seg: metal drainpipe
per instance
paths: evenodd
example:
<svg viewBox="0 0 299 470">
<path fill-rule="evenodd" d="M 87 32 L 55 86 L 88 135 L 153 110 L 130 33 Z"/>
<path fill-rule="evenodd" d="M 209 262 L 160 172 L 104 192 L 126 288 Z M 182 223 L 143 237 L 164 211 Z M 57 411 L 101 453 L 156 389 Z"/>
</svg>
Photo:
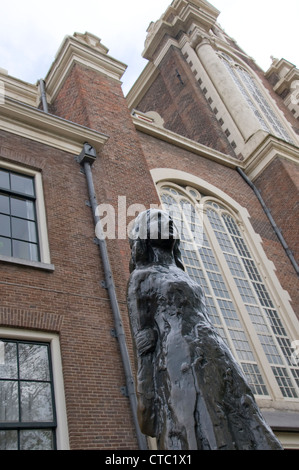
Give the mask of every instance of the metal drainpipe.
<svg viewBox="0 0 299 470">
<path fill-rule="evenodd" d="M 48 104 L 46 99 L 45 84 L 44 80 L 42 79 L 39 80 L 41 96 L 42 104 L 44 112 L 48 113 Z"/>
<path fill-rule="evenodd" d="M 97 240 L 101 255 L 105 277 L 105 287 L 107 288 L 111 304 L 112 311 L 114 316 L 115 330 L 118 341 L 126 379 L 126 391 L 130 402 L 139 448 L 146 451 L 148 448 L 145 435 L 141 433 L 139 426 L 137 415 L 137 399 L 135 391 L 134 381 L 123 327 L 113 279 L 108 253 L 107 246 L 104 238 L 100 236 Z M 92 210 L 94 219 L 95 227 L 97 227 L 97 233 L 102 233 L 100 219 L 96 211 L 98 205 L 93 180 L 91 166 L 96 157 L 96 153 L 92 146 L 85 144 L 83 150 L 77 160 L 83 166 L 86 177 L 90 200 Z"/>
<path fill-rule="evenodd" d="M 293 266 L 298 276 L 299 274 L 299 267 L 294 257 L 292 252 L 288 246 L 280 230 L 276 224 L 273 218 L 269 209 L 265 203 L 260 193 L 260 192 L 240 167 L 237 167 L 237 171 L 252 189 L 256 195 L 274 230 L 283 247 Z"/>
</svg>

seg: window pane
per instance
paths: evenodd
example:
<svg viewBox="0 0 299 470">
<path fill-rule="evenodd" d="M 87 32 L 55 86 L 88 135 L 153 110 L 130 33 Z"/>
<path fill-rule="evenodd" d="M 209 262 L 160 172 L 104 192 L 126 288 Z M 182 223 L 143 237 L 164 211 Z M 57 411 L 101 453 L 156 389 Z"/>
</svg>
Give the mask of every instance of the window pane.
<svg viewBox="0 0 299 470">
<path fill-rule="evenodd" d="M 0 171 L 0 187 L 4 189 L 8 189 L 10 188 L 9 179 L 9 173 L 7 171 L 1 170 Z"/>
<path fill-rule="evenodd" d="M 5 422 L 15 422 L 19 420 L 18 395 L 18 383 L 15 381 L 5 381 L 1 380 L 0 383 L 0 421 Z"/>
<path fill-rule="evenodd" d="M 45 345 L 28 344 L 24 343 L 19 345 L 19 359 L 20 375 L 20 379 L 33 380 L 42 380 L 47 381 L 50 379 L 49 374 L 48 347 Z"/>
<path fill-rule="evenodd" d="M 5 214 L 9 214 L 10 213 L 9 202 L 9 197 L 3 194 L 0 194 L 0 212 Z"/>
<path fill-rule="evenodd" d="M 283 367 L 272 367 L 273 372 L 276 378 L 281 390 L 284 397 L 291 398 L 296 398 L 298 397 L 297 393 L 292 384 L 289 376 L 287 370 Z"/>
<path fill-rule="evenodd" d="M 17 379 L 17 356 L 16 345 L 17 344 L 3 341 L 0 341 L 0 379 Z"/>
<path fill-rule="evenodd" d="M 34 196 L 34 184 L 33 179 L 34 178 L 25 176 L 12 173 L 11 174 L 11 190 L 15 191 L 32 196 Z"/>
<path fill-rule="evenodd" d="M 38 249 L 37 245 L 31 244 L 32 243 L 22 242 L 17 240 L 13 240 L 13 256 L 18 258 L 25 259 L 33 261 L 37 261 L 39 260 Z"/>
<path fill-rule="evenodd" d="M 183 261 L 190 276 L 201 284 L 206 296 L 207 312 L 217 330 L 228 346 L 232 348 L 240 362 L 246 360 L 245 366 L 250 377 L 250 384 L 254 392 L 266 396 L 268 393 L 258 366 L 250 341 L 245 332 L 241 320 L 238 307 L 234 303 L 223 272 L 220 268 L 219 260 L 216 256 L 217 250 L 222 249 L 224 256 L 242 294 L 254 307 L 257 302 L 254 292 L 249 284 L 243 264 L 239 254 L 247 255 L 246 246 L 243 242 L 242 235 L 236 223 L 227 213 L 223 206 L 214 202 L 208 201 L 206 210 L 208 230 L 211 230 L 210 223 L 216 237 L 217 242 L 209 238 L 209 233 L 204 229 L 202 236 L 202 242 L 200 247 L 196 246 L 193 239 L 187 245 L 184 241 L 181 245 L 181 252 Z M 175 218 L 180 220 L 180 210 L 185 211 L 187 206 L 185 197 L 177 189 L 176 196 L 163 193 L 161 197 L 166 210 L 172 214 L 177 211 Z M 184 222 L 192 232 L 198 230 L 193 213 L 189 211 L 191 216 L 184 218 Z M 228 224 L 223 220 L 226 216 Z M 256 275 L 254 270 L 252 275 Z M 235 237 L 236 241 L 231 238 Z"/>
<path fill-rule="evenodd" d="M 0 255 L 9 256 L 13 255 L 12 254 L 11 249 L 11 240 L 7 238 L 0 237 Z"/>
<path fill-rule="evenodd" d="M 20 450 L 53 450 L 53 434 L 51 430 L 24 430 L 20 432 Z"/>
<path fill-rule="evenodd" d="M 4 236 L 9 237 L 11 236 L 10 223 L 10 217 L 2 214 L 0 214 L 0 235 Z"/>
<path fill-rule="evenodd" d="M 242 362 L 242 366 L 247 379 L 255 394 L 260 395 L 266 395 L 269 393 L 268 392 L 258 368 L 255 364 L 243 363 Z"/>
<path fill-rule="evenodd" d="M 25 219 L 29 219 L 33 220 L 35 219 L 34 208 L 34 204 L 32 201 L 24 199 L 11 197 L 11 215 L 24 218 Z"/>
<path fill-rule="evenodd" d="M 18 438 L 17 431 L 8 431 L 0 430 L 0 450 L 18 450 Z"/>
<path fill-rule="evenodd" d="M 55 448 L 55 424 L 54 420 L 55 414 L 53 407 L 53 385 L 51 381 L 50 366 L 50 351 L 49 344 L 43 343 L 37 343 L 0 339 L 0 423 L 2 428 L 0 432 L 0 450 L 49 450 Z"/>
<path fill-rule="evenodd" d="M 37 240 L 36 231 L 36 227 L 35 222 L 33 222 L 22 219 L 14 218 L 14 217 L 11 219 L 12 223 L 12 237 L 15 238 L 23 240 L 32 242 L 36 242 Z"/>
<path fill-rule="evenodd" d="M 51 391 L 51 387 L 49 383 L 33 382 L 21 382 L 21 418 L 22 422 L 30 422 L 34 421 L 39 422 L 48 422 L 53 420 L 52 400 Z"/>
</svg>

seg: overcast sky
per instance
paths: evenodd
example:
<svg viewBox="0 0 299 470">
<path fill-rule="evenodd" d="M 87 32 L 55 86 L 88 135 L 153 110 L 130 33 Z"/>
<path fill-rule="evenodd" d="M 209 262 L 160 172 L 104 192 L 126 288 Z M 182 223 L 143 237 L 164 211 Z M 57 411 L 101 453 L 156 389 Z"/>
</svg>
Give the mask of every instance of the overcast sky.
<svg viewBox="0 0 299 470">
<path fill-rule="evenodd" d="M 40 78 L 44 78 L 64 37 L 73 33 L 89 31 L 102 39 L 102 43 L 109 48 L 109 54 L 129 66 L 123 77 L 123 88 L 125 95 L 147 63 L 141 56 L 143 50 L 147 27 L 151 21 L 156 21 L 171 3 L 171 0 L 53 0 L 46 2 L 34 0 L 2 0 L 0 15 L 0 67 L 6 69 L 10 75 L 34 84 Z M 218 21 L 228 34 L 234 38 L 242 49 L 254 58 L 263 69 L 267 70 L 271 63 L 270 55 L 279 58 L 283 57 L 299 67 L 298 25 L 299 13 L 299 0 L 252 0 L 246 2 L 242 0 L 213 0 L 211 3 L 221 12 Z"/>
</svg>

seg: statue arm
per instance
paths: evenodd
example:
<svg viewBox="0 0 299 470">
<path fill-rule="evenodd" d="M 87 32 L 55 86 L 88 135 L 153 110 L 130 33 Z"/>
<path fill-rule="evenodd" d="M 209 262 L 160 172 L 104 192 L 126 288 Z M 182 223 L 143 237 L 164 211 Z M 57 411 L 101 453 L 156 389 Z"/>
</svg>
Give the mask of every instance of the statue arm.
<svg viewBox="0 0 299 470">
<path fill-rule="evenodd" d="M 138 356 L 137 381 L 138 413 L 138 419 L 141 431 L 146 435 L 154 437 L 156 436 L 156 417 L 155 396 L 155 392 L 153 372 L 153 353 L 156 346 L 157 338 L 157 334 L 153 328 L 144 328 L 135 335 L 135 343 Z"/>
<path fill-rule="evenodd" d="M 136 358 L 137 362 L 136 366 L 136 382 L 138 405 L 138 419 L 141 431 L 146 435 L 155 436 L 156 419 L 155 400 L 155 394 L 153 376 L 153 353 L 155 349 L 157 341 L 157 333 L 153 326 L 153 320 L 148 314 L 148 302 L 142 296 L 139 289 L 141 280 L 135 271 L 131 277 L 128 292 L 128 308 L 130 317 L 130 321 Z"/>
<path fill-rule="evenodd" d="M 148 327 L 141 330 L 139 330 L 135 336 L 135 339 L 136 349 L 139 356 L 143 356 L 152 352 L 155 348 L 157 340 L 157 334 L 155 330 L 152 328 Z"/>
<path fill-rule="evenodd" d="M 154 327 L 154 312 L 149 311 L 150 305 L 151 303 L 149 299 L 143 295 L 140 286 L 144 279 L 143 273 L 133 273 L 131 277 L 128 290 L 128 306 L 131 328 L 136 350 L 139 357 L 143 356 L 152 352 L 155 348 L 157 340 L 157 334 Z"/>
</svg>

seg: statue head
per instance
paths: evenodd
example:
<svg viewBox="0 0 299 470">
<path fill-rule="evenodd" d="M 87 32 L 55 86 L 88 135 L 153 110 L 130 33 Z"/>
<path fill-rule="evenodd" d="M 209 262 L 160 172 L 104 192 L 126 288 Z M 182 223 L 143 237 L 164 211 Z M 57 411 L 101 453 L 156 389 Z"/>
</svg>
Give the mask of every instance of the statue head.
<svg viewBox="0 0 299 470">
<path fill-rule="evenodd" d="M 150 209 L 139 214 L 135 220 L 130 235 L 130 243 L 132 254 L 130 264 L 130 271 L 132 272 L 135 268 L 137 263 L 148 264 L 154 260 L 154 250 L 160 250 L 172 254 L 172 255 L 177 266 L 184 270 L 183 264 L 181 260 L 179 231 L 170 215 L 165 211 L 154 209 Z"/>
</svg>

